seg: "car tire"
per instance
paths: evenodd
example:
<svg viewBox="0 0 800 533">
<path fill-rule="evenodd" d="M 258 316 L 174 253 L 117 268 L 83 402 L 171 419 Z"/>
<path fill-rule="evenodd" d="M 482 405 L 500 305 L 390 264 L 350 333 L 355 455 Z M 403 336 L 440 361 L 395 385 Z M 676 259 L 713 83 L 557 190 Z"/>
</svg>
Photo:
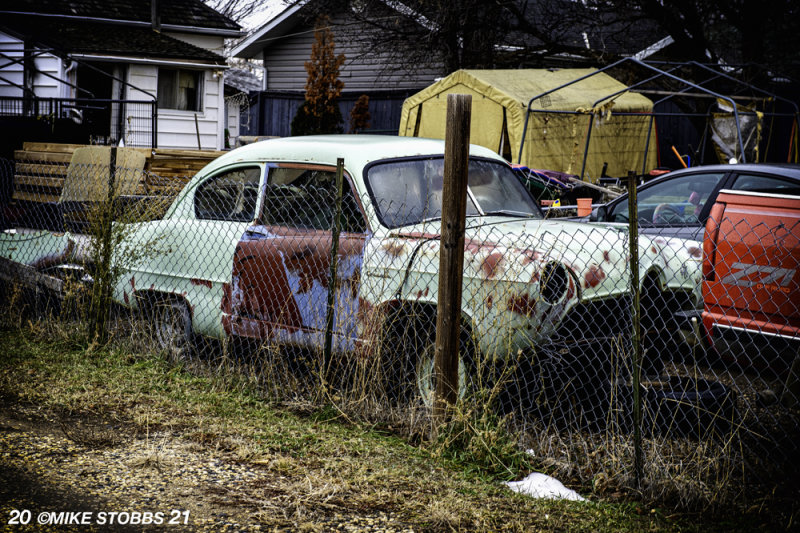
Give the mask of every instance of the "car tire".
<svg viewBox="0 0 800 533">
<path fill-rule="evenodd" d="M 417 355 L 414 373 L 414 382 L 416 386 L 414 393 L 422 405 L 430 410 L 433 406 L 435 395 L 435 334 L 430 342 L 423 347 L 422 353 Z M 458 360 L 458 386 L 457 400 L 464 400 L 471 388 L 471 378 L 470 363 L 471 357 L 466 357 L 460 352 Z"/>
<path fill-rule="evenodd" d="M 154 340 L 158 349 L 164 352 L 172 362 L 186 362 L 191 358 L 194 342 L 192 327 L 191 314 L 187 304 L 180 300 L 160 300 L 153 303 L 151 307 L 151 321 Z"/>
<path fill-rule="evenodd" d="M 674 296 L 659 289 L 657 281 L 651 277 L 645 281 L 641 295 L 641 321 L 640 325 L 642 354 L 642 374 L 646 376 L 658 376 L 663 372 L 666 361 L 674 359 L 681 354 L 681 348 L 676 342 L 679 326 L 674 316 L 676 309 L 676 304 Z"/>
<path fill-rule="evenodd" d="M 408 309 L 401 313 L 393 313 L 387 318 L 380 349 L 380 357 L 386 396 L 391 403 L 402 404 L 422 405 L 427 408 L 431 407 L 433 396 L 433 366 L 435 349 L 436 329 L 435 313 L 430 311 L 416 312 Z M 462 327 L 460 336 L 459 381 L 459 398 L 465 397 L 472 382 L 473 341 L 468 328 Z"/>
</svg>

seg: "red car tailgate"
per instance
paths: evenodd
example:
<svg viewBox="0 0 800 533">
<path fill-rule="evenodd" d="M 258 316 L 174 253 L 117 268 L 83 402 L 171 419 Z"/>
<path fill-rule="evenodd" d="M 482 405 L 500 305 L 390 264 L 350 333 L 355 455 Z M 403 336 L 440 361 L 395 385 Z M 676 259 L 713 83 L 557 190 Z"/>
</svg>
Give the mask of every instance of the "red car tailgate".
<svg viewBox="0 0 800 533">
<path fill-rule="evenodd" d="M 781 195 L 764 195 L 723 191 L 717 198 L 718 204 L 725 204 L 723 211 L 716 205 L 711 215 L 721 217 L 715 220 L 716 244 L 711 277 L 707 275 L 704 285 L 704 298 L 707 311 L 727 314 L 733 323 L 736 317 L 730 315 L 734 309 L 744 328 L 750 320 L 771 322 L 780 329 L 785 325 L 800 327 L 800 276 L 797 272 L 800 261 L 800 197 Z"/>
</svg>

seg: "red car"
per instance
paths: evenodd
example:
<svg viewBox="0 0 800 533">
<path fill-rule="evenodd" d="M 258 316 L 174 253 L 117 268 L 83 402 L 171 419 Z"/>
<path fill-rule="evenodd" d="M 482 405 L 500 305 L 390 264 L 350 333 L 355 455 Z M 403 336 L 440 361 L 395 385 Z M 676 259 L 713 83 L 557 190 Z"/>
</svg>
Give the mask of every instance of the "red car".
<svg viewBox="0 0 800 533">
<path fill-rule="evenodd" d="M 800 230 L 800 196 L 722 190 L 708 216 L 704 241 L 703 288 L 704 307 L 702 318 L 707 338 L 714 350 L 725 358 L 746 365 L 772 369 L 780 373 L 785 372 L 800 353 Z"/>
</svg>

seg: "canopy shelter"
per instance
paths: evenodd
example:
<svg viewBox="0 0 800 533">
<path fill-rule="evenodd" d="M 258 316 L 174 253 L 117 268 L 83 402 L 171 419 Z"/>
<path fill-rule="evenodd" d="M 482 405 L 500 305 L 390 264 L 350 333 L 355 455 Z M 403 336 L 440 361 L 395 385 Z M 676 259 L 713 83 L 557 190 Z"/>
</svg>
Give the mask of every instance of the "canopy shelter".
<svg viewBox="0 0 800 533">
<path fill-rule="evenodd" d="M 580 171 L 581 178 L 591 177 L 591 157 L 597 152 L 592 138 L 599 129 L 591 126 L 604 118 L 605 110 L 624 94 L 653 94 L 659 97 L 648 114 L 650 121 L 642 159 L 641 176 L 652 175 L 652 159 L 647 155 L 654 147 L 662 156 L 670 150 L 682 166 L 720 162 L 798 161 L 797 126 L 800 113 L 797 103 L 765 90 L 721 71 L 718 65 L 711 67 L 694 62 L 665 64 L 666 71 L 634 57 L 627 57 L 535 96 L 528 101 L 526 121 L 539 114 L 555 113 L 540 107 L 555 95 L 565 93 L 583 83 L 612 71 L 627 80 L 628 86 L 597 99 L 591 104 L 584 153 L 584 161 Z M 627 111 L 618 107 L 615 112 L 617 118 L 631 116 L 638 121 L 644 116 L 642 111 Z M 525 124 L 518 157 L 523 158 L 528 148 L 526 136 L 531 131 Z M 691 130 L 699 118 L 705 126 L 701 138 L 692 139 Z M 655 143 L 651 142 L 656 116 L 664 118 L 657 129 L 659 140 Z M 710 143 L 718 161 L 707 161 L 706 147 Z M 781 133 L 780 120 L 785 126 L 786 122 L 787 118 L 792 128 Z M 714 99 L 711 106 L 703 106 L 703 99 Z M 586 109 L 578 109 L 571 114 L 586 114 Z M 788 152 L 783 152 L 785 140 L 788 136 Z M 677 143 L 684 151 L 679 152 L 676 148 Z M 620 175 L 615 168 L 610 174 Z M 668 139 L 665 147 L 662 135 Z M 783 111 L 775 107 L 779 103 Z"/>
<path fill-rule="evenodd" d="M 526 69 L 522 70 L 459 70 L 408 98 L 403 105 L 399 134 L 406 136 L 444 138 L 446 118 L 447 93 L 472 94 L 471 142 L 494 150 L 508 159 L 531 168 L 551 170 L 573 174 L 583 173 L 583 178 L 595 181 L 604 171 L 609 175 L 624 176 L 630 171 L 640 172 L 644 168 L 651 169 L 657 166 L 655 148 L 647 149 L 647 144 L 655 141 L 654 135 L 647 135 L 654 126 L 650 120 L 653 104 L 646 96 L 626 91 L 626 86 L 610 76 L 595 69 Z"/>
</svg>

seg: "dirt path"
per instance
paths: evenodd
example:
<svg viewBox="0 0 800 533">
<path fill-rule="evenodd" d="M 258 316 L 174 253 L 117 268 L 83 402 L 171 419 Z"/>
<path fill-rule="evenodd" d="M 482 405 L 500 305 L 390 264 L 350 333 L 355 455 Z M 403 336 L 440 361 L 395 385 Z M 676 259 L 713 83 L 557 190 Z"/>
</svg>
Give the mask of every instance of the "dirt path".
<svg viewBox="0 0 800 533">
<path fill-rule="evenodd" d="M 2 400 L 0 411 L 0 518 L 3 531 L 249 531 L 297 530 L 314 531 L 410 531 L 390 515 L 358 516 L 333 509 L 320 520 L 320 514 L 309 509 L 307 521 L 297 519 L 304 514 L 293 497 L 291 506 L 282 509 L 281 501 L 286 492 L 281 476 L 265 466 L 241 463 L 210 443 L 206 446 L 184 439 L 180 432 L 138 433 L 123 423 L 103 420 L 81 421 L 42 412 L 33 407 Z"/>
</svg>

